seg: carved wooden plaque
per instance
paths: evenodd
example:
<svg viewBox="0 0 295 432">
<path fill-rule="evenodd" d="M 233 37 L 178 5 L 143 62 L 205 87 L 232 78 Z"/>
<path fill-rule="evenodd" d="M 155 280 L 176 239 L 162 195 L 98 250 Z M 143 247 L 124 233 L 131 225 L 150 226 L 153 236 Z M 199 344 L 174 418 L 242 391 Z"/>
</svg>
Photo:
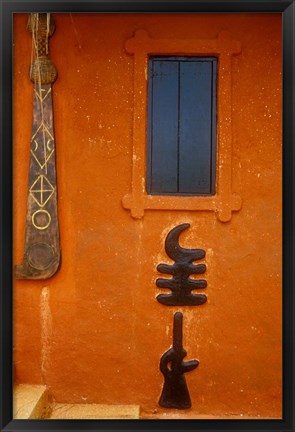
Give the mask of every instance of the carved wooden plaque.
<svg viewBox="0 0 295 432">
<path fill-rule="evenodd" d="M 52 84 L 57 76 L 56 69 L 47 56 L 48 52 L 48 38 L 54 32 L 54 23 L 51 15 L 44 13 L 35 13 L 30 15 L 28 27 L 32 32 L 35 60 L 31 66 L 30 77 L 34 84 L 33 122 L 30 149 L 30 159 L 25 241 L 24 255 L 22 265 L 16 266 L 16 278 L 21 279 L 45 279 L 51 277 L 58 269 L 60 258 L 59 227 L 58 223 L 55 155 L 55 145 L 53 123 Z"/>
</svg>

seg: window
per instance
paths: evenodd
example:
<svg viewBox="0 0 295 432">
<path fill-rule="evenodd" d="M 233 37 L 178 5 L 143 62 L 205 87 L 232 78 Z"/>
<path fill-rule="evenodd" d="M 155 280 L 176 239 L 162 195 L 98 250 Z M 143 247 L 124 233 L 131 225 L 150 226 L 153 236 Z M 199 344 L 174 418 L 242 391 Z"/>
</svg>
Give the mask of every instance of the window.
<svg viewBox="0 0 295 432">
<path fill-rule="evenodd" d="M 144 217 L 145 211 L 207 211 L 214 212 L 219 221 L 225 222 L 230 221 L 233 211 L 239 211 L 242 204 L 241 196 L 232 190 L 232 58 L 241 52 L 241 43 L 232 38 L 229 32 L 221 31 L 214 39 L 187 39 L 167 38 L 157 39 L 150 36 L 146 30 L 140 29 L 124 43 L 126 52 L 134 57 L 133 79 L 134 83 L 133 126 L 132 139 L 133 145 L 131 165 L 132 175 L 129 191 L 122 198 L 123 208 L 130 210 L 131 216 L 137 219 Z M 202 128 L 207 126 L 207 138 L 211 130 L 211 138 L 207 143 L 207 153 L 204 151 L 204 164 L 201 171 L 199 166 L 202 154 L 196 157 L 198 150 L 196 144 L 200 145 L 200 141 L 191 138 L 183 141 L 194 147 L 193 151 L 181 152 L 177 146 L 177 154 L 185 153 L 186 167 L 181 169 L 181 157 L 175 159 L 180 166 L 173 173 L 179 184 L 172 191 L 160 192 L 164 187 L 159 180 L 153 185 L 151 180 L 155 175 L 155 170 L 161 173 L 160 167 L 164 168 L 168 163 L 171 153 L 166 152 L 156 158 L 154 132 L 155 126 L 149 119 L 155 119 L 155 104 L 151 105 L 148 90 L 154 94 L 156 86 L 148 88 L 148 70 L 152 62 L 163 61 L 179 62 L 178 68 L 188 67 L 192 64 L 197 68 L 202 66 L 211 68 L 211 77 L 206 83 L 208 90 L 207 101 L 211 100 L 211 110 L 206 111 L 211 122 L 202 122 Z M 186 107 L 185 122 L 195 123 L 201 116 L 195 116 L 200 96 Z M 197 80 L 193 79 L 184 101 L 191 100 Z M 163 121 L 167 119 L 167 105 L 170 111 L 169 100 L 164 110 L 158 110 Z M 195 136 L 199 137 L 203 133 L 201 126 Z M 199 174 L 199 179 L 192 181 L 193 175 Z M 194 187 L 193 192 L 187 188 L 187 183 Z M 185 127 L 181 130 L 187 133 L 189 128 Z M 218 79 L 216 83 L 216 73 L 218 65 Z M 165 134 L 158 143 L 164 142 Z M 218 112 L 218 121 L 216 125 L 216 112 Z M 215 133 L 219 144 L 215 144 Z M 189 178 L 189 182 L 185 180 L 179 178 Z M 170 133 L 170 126 L 165 133 Z M 182 82 L 180 74 L 177 79 Z M 153 111 L 148 113 L 154 105 Z M 182 93 L 183 85 L 179 91 Z M 206 108 L 204 103 L 201 108 Z M 186 79 L 186 83 L 191 81 Z M 196 184 L 199 189 L 195 189 Z"/>
<path fill-rule="evenodd" d="M 164 57 L 150 57 L 148 68 L 148 103 L 147 146 L 147 177 L 146 186 L 148 194 L 169 195 L 211 195 L 215 193 L 216 149 L 216 79 L 217 59 L 213 57 Z"/>
</svg>

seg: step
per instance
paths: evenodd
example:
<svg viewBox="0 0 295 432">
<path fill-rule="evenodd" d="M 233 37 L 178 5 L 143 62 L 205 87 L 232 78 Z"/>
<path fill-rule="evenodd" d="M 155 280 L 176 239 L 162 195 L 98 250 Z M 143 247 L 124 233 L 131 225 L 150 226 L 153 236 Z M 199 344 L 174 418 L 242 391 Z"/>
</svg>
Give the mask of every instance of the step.
<svg viewBox="0 0 295 432">
<path fill-rule="evenodd" d="M 48 390 L 46 386 L 42 385 L 20 384 L 14 386 L 13 397 L 13 419 L 44 419 L 49 417 L 51 412 L 51 403 Z"/>
<path fill-rule="evenodd" d="M 70 404 L 54 403 L 52 406 L 52 412 L 48 419 L 140 419 L 140 409 L 139 405 L 119 405 L 97 404 Z"/>
</svg>

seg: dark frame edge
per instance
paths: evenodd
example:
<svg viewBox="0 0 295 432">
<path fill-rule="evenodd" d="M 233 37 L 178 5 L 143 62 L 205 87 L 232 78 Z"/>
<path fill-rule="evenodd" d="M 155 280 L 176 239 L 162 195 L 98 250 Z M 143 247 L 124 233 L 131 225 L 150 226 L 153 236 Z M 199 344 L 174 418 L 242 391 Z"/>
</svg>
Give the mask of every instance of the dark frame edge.
<svg viewBox="0 0 295 432">
<path fill-rule="evenodd" d="M 293 148 L 295 139 L 294 127 L 295 87 L 294 81 L 295 73 L 295 5 L 293 1 L 290 7 L 286 8 L 283 14 L 283 144 L 283 165 L 284 169 L 283 176 L 283 286 L 288 286 L 289 290 L 283 290 L 283 371 L 288 370 L 289 376 L 283 375 L 283 418 L 288 419 L 290 432 L 295 430 L 294 418 L 295 410 L 294 356 L 294 345 L 295 323 L 293 313 L 295 309 L 294 296 L 292 289 L 294 285 L 294 247 L 295 243 L 294 232 L 294 154 Z"/>
<path fill-rule="evenodd" d="M 75 0 L 71 3 L 52 1 L 48 3 L 43 1 L 23 2 L 6 1 L 0 0 L 1 63 L 0 86 L 0 109 L 1 113 L 0 122 L 1 143 L 0 152 L 0 198 L 1 206 L 0 249 L 0 305 L 1 309 L 0 326 L 1 333 L 0 350 L 0 374 L 1 378 L 0 399 L 0 430 L 4 432 L 21 431 L 49 431 L 68 430 L 78 431 L 93 430 L 118 432 L 123 430 L 134 431 L 152 430 L 158 432 L 165 430 L 208 430 L 212 432 L 224 430 L 256 432 L 260 430 L 269 431 L 281 430 L 285 432 L 294 432 L 295 394 L 293 367 L 294 348 L 293 343 L 295 321 L 291 312 L 295 311 L 294 298 L 292 291 L 295 269 L 293 270 L 295 237 L 293 228 L 294 206 L 293 198 L 294 190 L 294 157 L 293 146 L 295 137 L 294 130 L 294 114 L 295 88 L 294 84 L 295 68 L 295 8 L 294 1 L 258 1 L 254 0 L 246 1 L 232 0 L 223 2 L 219 1 L 170 1 L 170 7 L 166 1 L 157 2 L 151 0 L 148 6 L 144 1 L 84 2 L 81 9 L 81 3 Z M 284 405 L 283 420 L 248 420 L 239 421 L 215 420 L 185 421 L 154 420 L 125 421 L 58 420 L 12 420 L 12 289 L 12 250 L 12 130 L 6 126 L 12 124 L 12 53 L 6 48 L 12 46 L 12 24 L 11 20 L 13 12 L 45 11 L 66 12 L 70 10 L 74 12 L 104 12 L 108 11 L 131 12 L 136 8 L 136 12 L 159 12 L 161 7 L 167 12 L 183 11 L 188 12 L 266 12 L 283 12 L 283 140 L 284 144 L 283 153 L 284 172 L 283 179 L 283 216 L 284 228 L 283 233 L 284 285 L 290 287 L 283 297 L 284 315 L 283 325 L 284 337 L 284 346 L 283 367 L 290 372 L 289 376 L 284 375 Z"/>
<path fill-rule="evenodd" d="M 146 1 L 142 0 L 90 0 L 83 2 L 76 0 L 71 1 L 67 0 L 62 1 L 56 0 L 52 0 L 48 2 L 39 0 L 24 1 L 20 0 L 0 0 L 1 3 L 6 4 L 6 8 L 18 12 L 45 12 L 68 13 L 70 8 L 72 13 L 87 12 L 87 13 L 98 12 L 130 12 L 128 13 L 137 12 L 189 12 L 213 12 L 217 13 L 230 12 L 237 12 L 274 13 L 283 12 L 292 4 L 293 0 L 202 0 L 150 0 Z"/>
<path fill-rule="evenodd" d="M 7 31 L 5 23 L 7 18 L 5 5 L 1 1 L 0 16 L 1 24 L 0 66 L 2 73 L 0 75 L 0 112 L 1 112 L 0 121 L 1 145 L 0 150 L 0 207 L 1 211 L 0 242 L 0 305 L 1 309 L 0 324 L 1 329 L 0 352 L 0 374 L 1 378 L 0 399 L 0 427 L 1 429 L 12 419 L 12 306 L 12 196 L 12 133 L 11 128 L 6 126 L 12 124 L 12 112 L 11 108 L 12 92 L 12 63 L 11 48 L 8 53 L 7 47 L 12 47 L 11 31 Z"/>
</svg>

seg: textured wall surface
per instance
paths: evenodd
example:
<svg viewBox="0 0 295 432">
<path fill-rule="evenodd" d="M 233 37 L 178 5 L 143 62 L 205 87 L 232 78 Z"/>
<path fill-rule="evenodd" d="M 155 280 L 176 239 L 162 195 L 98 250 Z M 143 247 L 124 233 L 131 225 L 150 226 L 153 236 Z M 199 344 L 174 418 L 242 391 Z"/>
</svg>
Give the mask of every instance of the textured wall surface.
<svg viewBox="0 0 295 432">
<path fill-rule="evenodd" d="M 58 204 L 61 237 L 62 263 L 59 272 L 50 279 L 42 281 L 14 281 L 14 356 L 17 382 L 47 384 L 57 402 L 140 404 L 145 413 L 165 412 L 157 405 L 163 382 L 159 367 L 160 356 L 171 346 L 173 314 L 178 310 L 184 313 L 184 343 L 189 359 L 198 358 L 200 367 L 186 375 L 194 412 L 215 415 L 233 414 L 242 416 L 281 417 L 281 338 L 282 325 L 281 305 L 282 291 L 281 266 L 281 16 L 274 14 L 129 14 L 125 15 L 73 14 L 56 14 L 56 30 L 50 42 L 50 55 L 58 71 L 58 78 L 53 87 L 54 118 L 57 155 Z M 138 29 L 146 29 L 153 38 L 215 38 L 220 31 L 227 30 L 242 44 L 242 51 L 232 60 L 232 190 L 242 196 L 243 204 L 240 212 L 234 212 L 230 222 L 220 222 L 213 212 L 165 211 L 145 211 L 144 219 L 134 220 L 120 202 L 131 189 L 133 98 L 133 57 L 124 50 L 124 43 Z M 26 30 L 27 14 L 15 14 L 14 21 L 14 238 L 15 263 L 21 263 L 23 250 L 30 139 L 32 119 L 33 86 L 28 74 L 31 57 L 31 34 Z M 155 300 L 157 294 L 164 291 L 156 287 L 157 263 L 169 261 L 164 249 L 164 239 L 171 228 L 187 221 L 192 227 L 179 238 L 183 247 L 206 249 L 207 304 L 197 307 L 165 307 Z"/>
</svg>

